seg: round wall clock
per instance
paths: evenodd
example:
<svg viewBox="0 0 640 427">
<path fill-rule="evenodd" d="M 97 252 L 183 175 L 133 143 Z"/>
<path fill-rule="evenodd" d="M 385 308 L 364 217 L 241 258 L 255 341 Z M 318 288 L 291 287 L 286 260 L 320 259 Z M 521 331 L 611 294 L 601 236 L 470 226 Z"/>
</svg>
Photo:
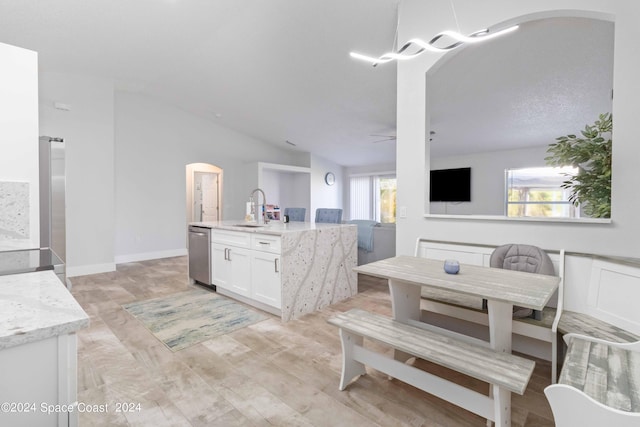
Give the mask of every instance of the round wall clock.
<svg viewBox="0 0 640 427">
<path fill-rule="evenodd" d="M 328 172 L 325 176 L 325 183 L 330 186 L 334 184 L 335 182 L 335 176 L 332 172 Z"/>
</svg>

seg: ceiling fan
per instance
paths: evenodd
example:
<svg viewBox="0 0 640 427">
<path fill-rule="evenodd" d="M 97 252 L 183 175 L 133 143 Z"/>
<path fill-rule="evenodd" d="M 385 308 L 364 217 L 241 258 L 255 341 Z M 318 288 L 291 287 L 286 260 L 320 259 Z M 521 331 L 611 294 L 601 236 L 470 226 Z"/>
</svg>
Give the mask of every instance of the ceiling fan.
<svg viewBox="0 0 640 427">
<path fill-rule="evenodd" d="M 382 139 L 374 141 L 371 142 L 373 143 L 390 142 L 388 141 L 396 142 L 397 136 L 395 135 L 372 134 L 368 136 L 375 137 L 380 137 L 384 139 Z M 433 136 L 437 133 L 431 129 L 430 134 L 429 141 L 433 141 Z"/>
<path fill-rule="evenodd" d="M 373 143 L 390 142 L 388 141 L 395 142 L 396 140 L 396 135 L 388 135 L 374 134 L 369 135 L 372 137 L 376 137 L 383 138 L 372 142 Z"/>
</svg>

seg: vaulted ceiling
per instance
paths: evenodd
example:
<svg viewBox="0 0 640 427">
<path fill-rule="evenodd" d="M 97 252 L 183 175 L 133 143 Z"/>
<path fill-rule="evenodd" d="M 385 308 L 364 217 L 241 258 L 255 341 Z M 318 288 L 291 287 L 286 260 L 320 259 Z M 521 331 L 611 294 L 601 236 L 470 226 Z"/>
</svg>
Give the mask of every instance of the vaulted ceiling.
<svg viewBox="0 0 640 427">
<path fill-rule="evenodd" d="M 169 103 L 211 121 L 286 149 L 308 151 L 348 167 L 395 162 L 395 141 L 374 135 L 395 135 L 396 107 L 396 65 L 391 63 L 375 67 L 348 57 L 350 50 L 375 55 L 392 50 L 396 31 L 398 0 L 334 0 L 312 1 L 286 0 L 54 0 L 3 0 L 0 4 L 0 42 L 38 51 L 40 71 L 93 75 L 113 79 L 117 90 L 139 93 Z M 439 155 L 460 153 L 459 145 L 470 142 L 489 149 L 516 140 L 526 145 L 533 142 L 535 132 L 545 131 L 544 139 L 579 130 L 601 106 L 610 91 L 612 68 L 606 61 L 612 61 L 613 24 L 594 26 L 575 19 L 574 24 L 529 24 L 511 35 L 465 49 L 441 66 L 448 71 L 429 77 L 436 89 L 430 95 L 434 143 L 446 141 L 446 148 Z M 600 89 L 592 96 L 594 84 Z"/>
<path fill-rule="evenodd" d="M 386 51 L 392 47 L 396 28 L 398 0 L 334 0 L 312 1 L 282 0 L 114 0 L 105 1 L 67 0 L 3 0 L 0 4 L 0 42 L 38 51 L 40 70 L 114 78 L 117 88 L 158 98 L 207 119 L 284 148 L 291 148 L 287 140 L 297 145 L 294 149 L 313 152 L 343 165 L 387 163 L 395 159 L 394 143 L 371 145 L 371 134 L 395 133 L 396 66 L 375 69 L 349 57 L 349 52 L 358 49 L 370 52 Z"/>
</svg>

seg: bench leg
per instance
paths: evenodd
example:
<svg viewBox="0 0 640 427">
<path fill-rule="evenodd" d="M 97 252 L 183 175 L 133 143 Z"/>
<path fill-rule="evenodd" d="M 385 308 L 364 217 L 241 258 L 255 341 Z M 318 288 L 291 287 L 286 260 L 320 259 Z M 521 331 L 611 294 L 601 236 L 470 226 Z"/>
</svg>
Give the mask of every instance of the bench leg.
<svg viewBox="0 0 640 427">
<path fill-rule="evenodd" d="M 353 350 L 355 345 L 362 346 L 364 337 L 353 334 L 342 329 L 340 329 L 340 335 L 342 346 L 343 361 L 342 368 L 342 374 L 339 389 L 341 391 L 345 389 L 349 382 L 360 375 L 366 374 L 365 365 L 357 361 L 353 360 Z"/>
<path fill-rule="evenodd" d="M 511 426 L 511 392 L 503 388 L 493 385 L 492 386 L 494 405 L 495 427 L 502 427 Z"/>
<path fill-rule="evenodd" d="M 403 363 L 408 361 L 410 358 L 415 357 L 410 354 L 396 349 L 394 349 L 394 360 L 398 361 Z"/>
</svg>

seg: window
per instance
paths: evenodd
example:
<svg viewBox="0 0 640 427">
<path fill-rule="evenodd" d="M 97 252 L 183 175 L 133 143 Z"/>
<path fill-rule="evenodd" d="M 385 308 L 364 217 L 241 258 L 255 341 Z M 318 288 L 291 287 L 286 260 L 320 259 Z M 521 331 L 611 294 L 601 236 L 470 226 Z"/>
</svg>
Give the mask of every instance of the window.
<svg viewBox="0 0 640 427">
<path fill-rule="evenodd" d="M 352 176 L 350 179 L 350 219 L 368 219 L 377 221 L 383 223 L 396 223 L 396 179 L 395 175 L 388 174 L 386 175 L 378 175 Z"/>
<path fill-rule="evenodd" d="M 542 167 L 543 168 L 506 169 L 506 209 L 508 217 L 541 217 L 564 218 L 575 218 L 580 217 L 580 210 L 569 201 L 570 189 L 561 188 L 563 182 L 567 179 L 566 175 L 578 173 L 575 168 L 567 167 L 562 168 Z"/>
</svg>

